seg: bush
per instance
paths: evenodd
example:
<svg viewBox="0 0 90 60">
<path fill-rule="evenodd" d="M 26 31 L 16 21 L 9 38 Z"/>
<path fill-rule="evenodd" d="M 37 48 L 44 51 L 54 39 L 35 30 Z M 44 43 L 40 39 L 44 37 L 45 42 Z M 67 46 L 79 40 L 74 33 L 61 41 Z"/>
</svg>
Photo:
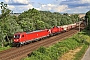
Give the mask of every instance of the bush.
<svg viewBox="0 0 90 60">
<path fill-rule="evenodd" d="M 72 38 L 67 39 L 69 40 L 65 40 L 54 45 L 48 48 L 41 47 L 37 50 L 31 53 L 29 58 L 26 58 L 26 60 L 30 59 L 35 60 L 58 60 L 58 57 L 62 56 L 62 55 L 72 49 L 74 49 L 79 46 L 79 44 L 76 40 L 72 40 Z"/>
<path fill-rule="evenodd" d="M 66 47 L 71 50 L 72 49 L 73 49 L 79 46 L 79 43 L 75 40 L 71 38 L 68 39 L 63 41 L 56 44 L 55 43 L 55 47 L 59 48 L 60 47 Z"/>
</svg>

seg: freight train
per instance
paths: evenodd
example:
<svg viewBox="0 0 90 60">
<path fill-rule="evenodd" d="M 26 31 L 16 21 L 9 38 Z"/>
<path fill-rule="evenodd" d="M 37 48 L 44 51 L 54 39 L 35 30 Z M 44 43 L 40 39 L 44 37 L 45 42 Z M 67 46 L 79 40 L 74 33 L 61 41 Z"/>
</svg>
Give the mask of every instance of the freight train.
<svg viewBox="0 0 90 60">
<path fill-rule="evenodd" d="M 54 26 L 54 27 L 50 29 L 38 30 L 30 32 L 19 32 L 14 34 L 13 44 L 16 46 L 20 46 L 33 41 L 36 41 L 43 38 L 52 36 L 57 34 L 60 33 L 71 30 L 72 29 L 80 25 L 78 24 L 84 22 L 82 21 L 81 21 L 73 24 L 72 24 L 60 26 Z"/>
</svg>

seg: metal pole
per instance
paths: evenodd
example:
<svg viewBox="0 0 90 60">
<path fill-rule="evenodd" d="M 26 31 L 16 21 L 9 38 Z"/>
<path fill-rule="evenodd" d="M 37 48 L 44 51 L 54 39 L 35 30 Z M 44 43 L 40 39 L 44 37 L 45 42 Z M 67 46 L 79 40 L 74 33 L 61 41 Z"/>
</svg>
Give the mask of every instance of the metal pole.
<svg viewBox="0 0 90 60">
<path fill-rule="evenodd" d="M 79 33 L 80 31 L 80 19 L 79 21 Z"/>
</svg>

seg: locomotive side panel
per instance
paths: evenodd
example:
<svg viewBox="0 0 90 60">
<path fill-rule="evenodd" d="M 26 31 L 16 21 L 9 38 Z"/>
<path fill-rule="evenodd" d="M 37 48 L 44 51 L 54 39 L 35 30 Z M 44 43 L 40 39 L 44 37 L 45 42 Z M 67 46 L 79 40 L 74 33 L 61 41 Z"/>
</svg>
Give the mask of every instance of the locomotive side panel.
<svg viewBox="0 0 90 60">
<path fill-rule="evenodd" d="M 49 34 L 48 30 L 38 30 L 40 31 L 36 31 L 29 33 L 26 34 L 26 38 L 25 42 L 31 41 L 41 38 L 48 36 L 49 36 Z"/>
</svg>

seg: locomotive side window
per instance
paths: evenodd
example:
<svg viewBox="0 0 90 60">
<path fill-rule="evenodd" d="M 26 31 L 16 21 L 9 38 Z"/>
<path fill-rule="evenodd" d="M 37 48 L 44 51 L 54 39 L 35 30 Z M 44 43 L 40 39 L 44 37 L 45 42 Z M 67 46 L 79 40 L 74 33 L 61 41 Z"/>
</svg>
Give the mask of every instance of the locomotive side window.
<svg viewBox="0 0 90 60">
<path fill-rule="evenodd" d="M 21 36 L 24 37 L 24 35 Z"/>
</svg>

